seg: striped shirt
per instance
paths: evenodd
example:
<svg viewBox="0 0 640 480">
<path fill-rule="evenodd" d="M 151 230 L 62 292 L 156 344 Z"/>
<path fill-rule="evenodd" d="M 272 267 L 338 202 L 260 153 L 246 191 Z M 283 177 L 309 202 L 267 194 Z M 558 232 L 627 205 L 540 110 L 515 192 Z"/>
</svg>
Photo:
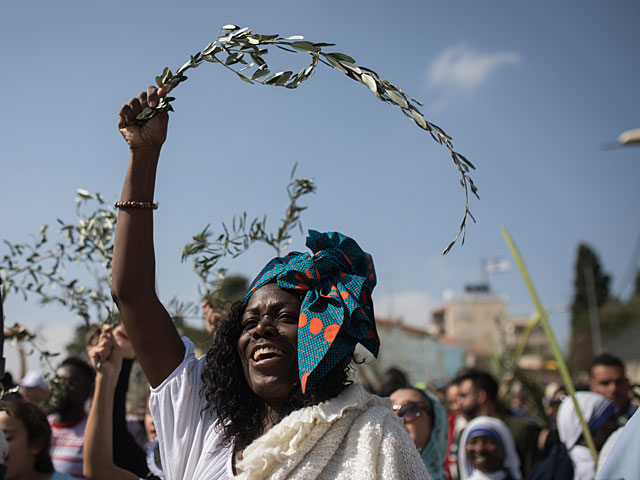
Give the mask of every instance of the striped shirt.
<svg viewBox="0 0 640 480">
<path fill-rule="evenodd" d="M 83 470 L 83 449 L 84 435 L 87 419 L 86 414 L 78 421 L 74 423 L 59 423 L 54 420 L 54 416 L 50 415 L 48 418 L 52 431 L 52 440 L 50 452 L 53 465 L 56 472 L 61 472 L 70 474 L 73 478 L 84 479 Z"/>
</svg>

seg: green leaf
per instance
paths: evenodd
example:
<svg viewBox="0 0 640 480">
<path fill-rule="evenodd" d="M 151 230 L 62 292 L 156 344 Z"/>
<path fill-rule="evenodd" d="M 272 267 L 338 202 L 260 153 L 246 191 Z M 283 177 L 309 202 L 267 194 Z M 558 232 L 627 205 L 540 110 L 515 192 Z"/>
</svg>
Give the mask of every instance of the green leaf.
<svg viewBox="0 0 640 480">
<path fill-rule="evenodd" d="M 353 64 L 357 63 L 356 62 L 353 58 L 345 54 L 336 52 L 326 54 L 340 61 L 341 62 L 347 62 Z"/>
<path fill-rule="evenodd" d="M 271 71 L 267 68 L 258 68 L 252 76 L 251 78 L 254 80 L 256 80 L 265 76 L 269 74 L 270 72 Z"/>
<path fill-rule="evenodd" d="M 406 109 L 408 108 L 408 104 L 405 98 L 395 92 L 391 90 L 388 90 L 385 92 L 393 102 L 402 108 Z"/>
<path fill-rule="evenodd" d="M 422 115 L 418 112 L 414 110 L 411 111 L 414 120 L 419 127 L 425 129 L 423 130 L 428 130 L 428 128 L 427 123 Z"/>
<path fill-rule="evenodd" d="M 328 55 L 324 55 L 325 57 L 333 67 L 337 69 L 343 73 L 347 74 L 349 71 L 344 67 L 342 65 L 338 60 Z"/>
<path fill-rule="evenodd" d="M 370 75 L 366 73 L 362 73 L 361 76 L 361 80 L 372 92 L 376 93 L 377 91 L 377 86 L 375 81 L 373 77 Z"/>
<path fill-rule="evenodd" d="M 236 73 L 240 79 L 246 82 L 247 83 L 252 84 L 255 83 L 248 78 L 242 74 L 238 72 L 236 72 Z"/>
<path fill-rule="evenodd" d="M 76 193 L 81 197 L 84 199 L 91 199 L 95 197 L 91 194 L 91 193 L 84 189 L 77 189 Z"/>
<path fill-rule="evenodd" d="M 291 43 L 290 46 L 295 49 L 299 51 L 315 53 L 319 52 L 321 50 L 319 47 L 315 46 L 311 43 L 306 41 L 297 41 Z"/>
</svg>

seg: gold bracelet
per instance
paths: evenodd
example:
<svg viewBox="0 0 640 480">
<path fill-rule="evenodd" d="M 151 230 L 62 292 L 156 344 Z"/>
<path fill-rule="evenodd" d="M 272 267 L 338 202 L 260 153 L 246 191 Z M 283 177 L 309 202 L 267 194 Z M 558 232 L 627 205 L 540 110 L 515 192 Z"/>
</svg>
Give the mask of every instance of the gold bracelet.
<svg viewBox="0 0 640 480">
<path fill-rule="evenodd" d="M 150 209 L 155 210 L 158 208 L 158 204 L 153 202 L 145 201 L 127 201 L 125 202 L 116 202 L 114 205 L 115 208 L 120 209 Z"/>
</svg>

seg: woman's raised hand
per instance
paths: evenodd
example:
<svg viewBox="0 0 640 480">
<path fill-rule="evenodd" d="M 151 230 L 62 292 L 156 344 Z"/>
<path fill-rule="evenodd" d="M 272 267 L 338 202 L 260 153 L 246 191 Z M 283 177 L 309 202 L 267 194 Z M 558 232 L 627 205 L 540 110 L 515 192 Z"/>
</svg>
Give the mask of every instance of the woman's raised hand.
<svg viewBox="0 0 640 480">
<path fill-rule="evenodd" d="M 140 149 L 150 149 L 159 150 L 166 138 L 168 119 L 168 113 L 158 114 L 154 116 L 144 124 L 139 125 L 136 120 L 136 116 L 144 110 L 147 106 L 153 108 L 158 105 L 158 99 L 163 97 L 169 92 L 170 88 L 168 85 L 158 89 L 152 86 L 148 87 L 147 90 L 142 92 L 121 108 L 118 118 L 118 128 L 132 151 Z"/>
<path fill-rule="evenodd" d="M 87 352 L 91 362 L 98 372 L 114 379 L 118 377 L 122 364 L 123 353 L 114 336 L 112 328 L 108 325 L 104 325 L 100 334 L 98 340 L 95 344 L 87 346 Z"/>
</svg>

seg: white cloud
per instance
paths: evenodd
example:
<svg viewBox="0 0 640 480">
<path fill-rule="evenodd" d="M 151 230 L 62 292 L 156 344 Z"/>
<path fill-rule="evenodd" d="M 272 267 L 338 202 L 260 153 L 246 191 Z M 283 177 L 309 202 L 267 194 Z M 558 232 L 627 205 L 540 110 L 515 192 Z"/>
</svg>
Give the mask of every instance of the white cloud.
<svg viewBox="0 0 640 480">
<path fill-rule="evenodd" d="M 449 90 L 454 89 L 472 91 L 486 83 L 490 76 L 503 66 L 510 65 L 518 65 L 521 61 L 521 55 L 515 52 L 501 52 L 487 53 L 476 51 L 464 45 L 457 45 L 444 50 L 431 62 L 426 72 L 426 84 L 428 88 L 443 88 Z"/>
<path fill-rule="evenodd" d="M 435 299 L 427 292 L 419 291 L 407 291 L 393 294 L 383 294 L 379 296 L 374 294 L 374 304 L 376 316 L 402 320 L 406 324 L 414 327 L 425 328 L 430 321 L 433 310 L 441 306 L 441 302 Z"/>
</svg>

